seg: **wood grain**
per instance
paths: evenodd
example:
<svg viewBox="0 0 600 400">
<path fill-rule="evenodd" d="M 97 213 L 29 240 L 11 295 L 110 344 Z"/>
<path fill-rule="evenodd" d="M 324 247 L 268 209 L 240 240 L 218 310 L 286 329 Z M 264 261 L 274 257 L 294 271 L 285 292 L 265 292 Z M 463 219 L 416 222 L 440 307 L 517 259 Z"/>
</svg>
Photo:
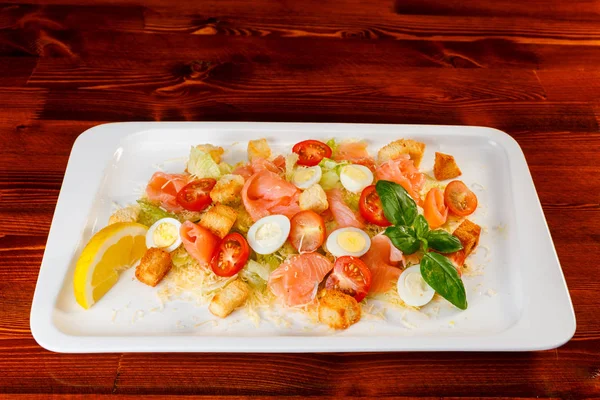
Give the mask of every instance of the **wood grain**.
<svg viewBox="0 0 600 400">
<path fill-rule="evenodd" d="M 529 1 L 487 0 L 287 1 L 43 0 L 17 0 L 0 5 L 0 311 L 0 399 L 17 393 L 19 398 L 74 398 L 167 398 L 174 394 L 214 397 L 255 395 L 261 398 L 325 396 L 331 398 L 487 396 L 565 398 L 600 398 L 600 268 L 600 66 L 600 2 L 596 0 L 533 0 Z M 523 148 L 563 268 L 577 316 L 578 329 L 572 341 L 553 351 L 526 353 L 259 354 L 129 354 L 71 355 L 46 352 L 35 343 L 29 329 L 29 311 L 43 252 L 71 147 L 79 133 L 102 122 L 186 120 L 410 123 L 484 125 L 508 131 Z"/>
</svg>

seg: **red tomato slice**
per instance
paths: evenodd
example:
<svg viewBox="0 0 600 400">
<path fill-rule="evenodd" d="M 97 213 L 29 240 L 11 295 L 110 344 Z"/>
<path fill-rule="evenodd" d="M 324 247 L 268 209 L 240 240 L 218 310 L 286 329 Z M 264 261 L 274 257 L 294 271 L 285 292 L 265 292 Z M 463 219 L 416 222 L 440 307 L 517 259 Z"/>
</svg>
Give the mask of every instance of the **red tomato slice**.
<svg viewBox="0 0 600 400">
<path fill-rule="evenodd" d="M 325 285 L 327 289 L 338 290 L 353 297 L 359 302 L 366 296 L 370 289 L 371 285 L 371 272 L 364 262 L 358 258 L 351 256 L 341 256 L 335 262 L 333 271 L 328 277 Z"/>
<path fill-rule="evenodd" d="M 427 194 L 423 205 L 424 211 L 424 216 L 432 230 L 440 227 L 446 222 L 448 214 L 448 207 L 444 203 L 444 193 L 438 188 L 432 188 Z"/>
<path fill-rule="evenodd" d="M 476 195 L 461 181 L 456 180 L 449 183 L 446 187 L 444 193 L 444 200 L 450 211 L 452 213 L 458 216 L 467 216 L 471 214 L 476 210 L 478 203 Z"/>
<path fill-rule="evenodd" d="M 185 186 L 178 192 L 176 197 L 177 203 L 187 210 L 194 211 L 202 211 L 212 203 L 212 199 L 210 197 L 210 192 L 216 184 L 216 180 L 212 178 L 206 178 L 191 182 Z"/>
<path fill-rule="evenodd" d="M 245 238 L 240 233 L 231 233 L 226 235 L 212 257 L 211 266 L 214 273 L 219 276 L 226 277 L 232 276 L 238 272 L 243 268 L 247 261 L 250 253 L 249 246 Z"/>
<path fill-rule="evenodd" d="M 315 212 L 311 210 L 305 210 L 294 215 L 291 220 L 290 241 L 294 248 L 300 253 L 314 252 L 316 250 L 322 245 L 325 239 L 326 231 L 323 218 Z"/>
<path fill-rule="evenodd" d="M 299 155 L 298 164 L 304 166 L 316 166 L 324 158 L 330 158 L 332 154 L 331 148 L 325 143 L 315 140 L 308 140 L 297 143 L 291 150 Z"/>
<path fill-rule="evenodd" d="M 376 191 L 375 185 L 372 185 L 365 188 L 362 192 L 359 201 L 359 210 L 364 219 L 373 224 L 384 227 L 392 225 L 391 224 L 384 215 L 382 203 Z"/>
</svg>

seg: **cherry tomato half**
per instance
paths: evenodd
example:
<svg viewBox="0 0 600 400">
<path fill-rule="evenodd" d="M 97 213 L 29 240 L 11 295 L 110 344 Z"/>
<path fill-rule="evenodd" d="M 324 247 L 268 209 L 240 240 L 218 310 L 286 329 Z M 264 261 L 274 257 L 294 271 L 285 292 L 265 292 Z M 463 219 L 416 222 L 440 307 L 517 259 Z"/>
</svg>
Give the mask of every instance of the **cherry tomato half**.
<svg viewBox="0 0 600 400">
<path fill-rule="evenodd" d="M 297 143 L 291 150 L 299 155 L 298 164 L 304 166 L 316 166 L 324 158 L 330 158 L 332 154 L 331 148 L 325 143 L 315 140 L 308 140 Z"/>
<path fill-rule="evenodd" d="M 223 277 L 228 277 L 232 276 L 241 270 L 247 262 L 250 251 L 249 246 L 245 238 L 240 233 L 231 233 L 226 235 L 213 255 L 211 263 L 211 268 L 216 275 Z"/>
<path fill-rule="evenodd" d="M 359 201 L 359 209 L 361 216 L 369 222 L 376 225 L 384 227 L 392 225 L 391 224 L 384 215 L 382 203 L 376 191 L 375 185 L 372 185 L 365 188 L 362 192 Z"/>
<path fill-rule="evenodd" d="M 176 197 L 177 203 L 187 210 L 192 211 L 202 211 L 212 203 L 212 200 L 210 196 L 210 192 L 216 184 L 216 180 L 212 178 L 207 178 L 198 180 L 189 183 L 178 192 Z"/>
<path fill-rule="evenodd" d="M 449 183 L 446 187 L 444 193 L 444 200 L 450 211 L 452 213 L 458 216 L 467 216 L 471 214 L 476 210 L 478 203 L 476 195 L 461 181 L 456 180 Z"/>
<path fill-rule="evenodd" d="M 294 248 L 300 253 L 314 252 L 316 250 L 322 245 L 325 239 L 326 231 L 323 218 L 315 212 L 311 210 L 305 210 L 294 215 L 291 220 L 290 241 Z"/>
<path fill-rule="evenodd" d="M 370 289 L 371 285 L 371 272 L 364 262 L 358 258 L 351 256 L 342 256 L 335 260 L 333 272 L 329 275 L 325 285 L 327 289 L 338 290 L 355 298 L 358 303 L 366 296 Z"/>
</svg>

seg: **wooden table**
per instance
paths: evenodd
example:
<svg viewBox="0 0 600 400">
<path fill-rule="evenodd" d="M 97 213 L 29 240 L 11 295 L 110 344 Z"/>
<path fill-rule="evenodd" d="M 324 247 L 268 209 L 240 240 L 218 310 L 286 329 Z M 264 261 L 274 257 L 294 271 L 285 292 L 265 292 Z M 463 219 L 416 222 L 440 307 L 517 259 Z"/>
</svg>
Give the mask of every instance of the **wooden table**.
<svg viewBox="0 0 600 400">
<path fill-rule="evenodd" d="M 309 396 L 508 396 L 581 398 L 600 396 L 600 27 L 600 0 L 507 0 L 287 1 L 58 0 L 27 0 L 0 7 L 0 393 L 44 394 L 163 394 Z M 304 121 L 486 125 L 504 130 L 517 140 L 525 152 L 569 286 L 579 325 L 574 339 L 557 350 L 529 353 L 448 353 L 253 355 L 219 354 L 117 354 L 83 355 L 54 354 L 39 347 L 29 332 L 29 311 L 44 247 L 71 146 L 81 131 L 104 122 L 142 120 Z"/>
</svg>

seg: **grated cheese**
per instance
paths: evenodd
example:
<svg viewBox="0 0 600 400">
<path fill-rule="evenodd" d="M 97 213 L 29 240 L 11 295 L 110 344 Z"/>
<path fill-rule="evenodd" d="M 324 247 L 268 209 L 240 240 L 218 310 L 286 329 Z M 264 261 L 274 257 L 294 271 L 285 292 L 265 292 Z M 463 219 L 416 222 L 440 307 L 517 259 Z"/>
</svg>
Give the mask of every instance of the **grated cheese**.
<svg viewBox="0 0 600 400">
<path fill-rule="evenodd" d="M 216 320 L 208 320 L 198 323 L 195 324 L 194 327 L 199 327 L 201 326 L 209 323 L 214 327 L 218 326 L 219 322 Z"/>
<path fill-rule="evenodd" d="M 227 278 L 219 277 L 213 273 L 210 269 L 202 268 L 199 263 L 190 256 L 184 248 L 179 247 L 173 254 L 172 258 L 173 266 L 170 272 L 164 280 L 161 288 L 157 294 L 164 309 L 164 302 L 173 300 L 194 301 L 198 304 L 205 304 L 211 301 L 215 294 L 230 282 L 236 279 L 237 275 Z"/>
</svg>

